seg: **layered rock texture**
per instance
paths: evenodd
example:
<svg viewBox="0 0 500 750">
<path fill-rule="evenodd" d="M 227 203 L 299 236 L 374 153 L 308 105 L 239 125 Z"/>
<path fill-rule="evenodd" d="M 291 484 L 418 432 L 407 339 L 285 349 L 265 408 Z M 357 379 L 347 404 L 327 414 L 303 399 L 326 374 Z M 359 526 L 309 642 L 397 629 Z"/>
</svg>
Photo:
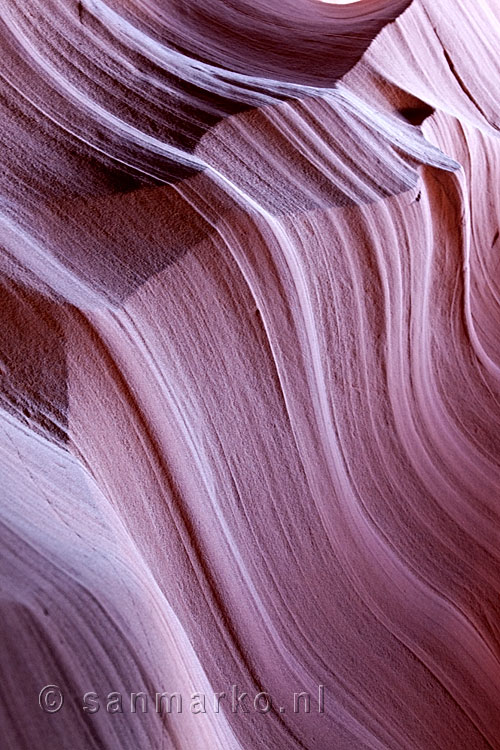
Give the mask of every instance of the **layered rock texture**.
<svg viewBox="0 0 500 750">
<path fill-rule="evenodd" d="M 340 5 L 310 0 L 4 0 L 0 22 L 1 237 L 0 416 L 1 729 L 4 748 L 149 750 L 500 750 L 500 137 L 500 1 L 490 0 L 368 0 Z M 182 694 L 183 710 L 157 711 L 150 697 L 162 692 Z M 148 712 L 131 710 L 131 693 L 149 695 Z M 108 708 L 109 693 L 123 697 L 122 711 Z"/>
</svg>

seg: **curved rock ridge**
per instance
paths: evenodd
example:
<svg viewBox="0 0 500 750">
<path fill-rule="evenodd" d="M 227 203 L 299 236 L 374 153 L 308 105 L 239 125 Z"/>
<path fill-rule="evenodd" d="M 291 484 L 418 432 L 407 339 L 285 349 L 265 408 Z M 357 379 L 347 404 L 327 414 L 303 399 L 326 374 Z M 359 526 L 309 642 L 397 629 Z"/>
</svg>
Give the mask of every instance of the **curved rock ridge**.
<svg viewBox="0 0 500 750">
<path fill-rule="evenodd" d="M 80 0 L 5 1 L 0 24 L 1 193 L 0 461 L 4 502 L 0 503 L 2 728 L 5 747 L 208 750 L 500 750 L 500 309 L 499 86 L 500 5 L 497 0 L 458 2 L 360 0 L 351 4 L 290 0 L 275 4 L 242 0 Z M 169 712 L 155 694 L 181 695 Z"/>
</svg>

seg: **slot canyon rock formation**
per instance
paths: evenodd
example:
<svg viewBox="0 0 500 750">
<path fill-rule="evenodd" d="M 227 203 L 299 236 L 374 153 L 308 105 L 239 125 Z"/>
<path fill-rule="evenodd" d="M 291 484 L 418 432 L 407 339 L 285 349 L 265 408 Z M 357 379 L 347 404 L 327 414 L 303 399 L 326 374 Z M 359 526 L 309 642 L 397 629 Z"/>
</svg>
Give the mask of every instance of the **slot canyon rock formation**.
<svg viewBox="0 0 500 750">
<path fill-rule="evenodd" d="M 4 0 L 0 16 L 1 232 L 0 420 L 1 744 L 7 750 L 500 750 L 500 57 L 500 0 L 361 0 L 351 4 L 301 0 Z"/>
</svg>

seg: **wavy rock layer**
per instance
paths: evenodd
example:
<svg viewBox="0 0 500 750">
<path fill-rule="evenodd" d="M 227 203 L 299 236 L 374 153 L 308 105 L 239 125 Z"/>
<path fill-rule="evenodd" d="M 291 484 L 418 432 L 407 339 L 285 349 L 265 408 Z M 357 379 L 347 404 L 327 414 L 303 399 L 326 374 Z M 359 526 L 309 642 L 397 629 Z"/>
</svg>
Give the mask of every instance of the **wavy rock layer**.
<svg viewBox="0 0 500 750">
<path fill-rule="evenodd" d="M 483 750 L 500 747 L 500 353 L 499 168 L 500 7 L 496 1 L 458 2 L 368 0 L 338 7 L 313 0 L 283 0 L 279 3 L 175 0 L 38 0 L 29 4 L 8 0 L 2 13 L 0 100 L 2 129 L 0 443 L 4 496 L 1 511 L 2 730 L 7 748 L 156 748 L 220 750 Z M 128 695 L 139 692 L 180 692 L 188 701 L 181 713 L 129 712 Z M 211 696 L 234 686 L 252 696 L 264 690 L 273 700 L 267 714 L 223 701 L 214 713 Z M 124 713 L 84 712 L 82 695 L 122 693 Z M 66 701 L 57 714 L 38 707 L 38 692 L 48 683 L 60 686 Z M 311 694 L 311 713 L 292 711 L 294 692 Z M 192 692 L 206 694 L 206 713 L 189 710 Z"/>
</svg>

